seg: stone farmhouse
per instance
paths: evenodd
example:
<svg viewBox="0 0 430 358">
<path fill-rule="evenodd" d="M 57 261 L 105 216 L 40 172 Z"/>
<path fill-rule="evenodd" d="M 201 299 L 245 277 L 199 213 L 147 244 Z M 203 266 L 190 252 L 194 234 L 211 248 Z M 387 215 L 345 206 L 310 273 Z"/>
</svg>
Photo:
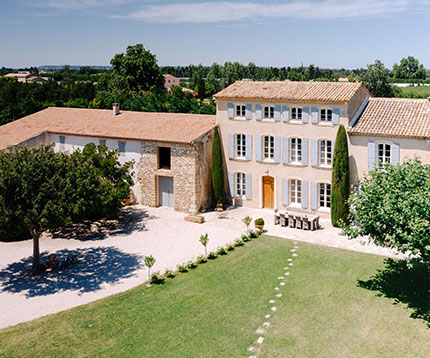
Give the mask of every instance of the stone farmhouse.
<svg viewBox="0 0 430 358">
<path fill-rule="evenodd" d="M 207 115 L 133 112 L 129 111 L 120 112 L 119 105 L 114 105 L 113 111 L 107 110 L 64 108 L 49 108 L 0 127 L 0 151 L 12 146 L 25 145 L 30 147 L 53 142 L 55 151 L 72 151 L 91 143 L 105 145 L 110 149 L 118 149 L 120 153 L 119 162 L 134 160 L 134 178 L 135 184 L 132 189 L 135 202 L 150 206 L 167 206 L 179 211 L 194 211 L 203 206 L 211 206 L 210 156 L 215 116 Z"/>
<path fill-rule="evenodd" d="M 89 143 L 101 144 L 120 151 L 120 161 L 134 160 L 134 184 L 133 191 L 136 202 L 150 206 L 168 206 L 180 211 L 194 211 L 211 205 L 210 160 L 213 128 L 218 125 L 222 139 L 228 197 L 236 205 L 258 208 L 294 208 L 328 216 L 330 211 L 331 178 L 334 144 L 339 125 L 343 124 L 347 130 L 352 184 L 357 185 L 358 179 L 376 166 L 388 162 L 397 163 L 417 155 L 425 163 L 430 163 L 430 101 L 426 99 L 373 98 L 360 83 L 338 82 L 275 82 L 237 81 L 214 96 L 217 102 L 217 116 L 186 114 L 133 112 L 119 110 L 119 105 L 114 105 L 113 111 L 107 110 L 60 108 L 49 108 L 0 127 L 0 151 L 16 145 L 34 146 L 53 142 L 57 151 L 72 151 Z"/>
</svg>

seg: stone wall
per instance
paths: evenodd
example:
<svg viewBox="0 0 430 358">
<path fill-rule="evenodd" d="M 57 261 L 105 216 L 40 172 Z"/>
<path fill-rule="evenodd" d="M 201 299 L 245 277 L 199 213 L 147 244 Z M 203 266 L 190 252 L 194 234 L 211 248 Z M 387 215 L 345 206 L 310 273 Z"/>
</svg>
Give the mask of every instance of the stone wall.
<svg viewBox="0 0 430 358">
<path fill-rule="evenodd" d="M 173 177 L 174 195 L 174 209 L 178 211 L 187 212 L 191 210 L 197 210 L 204 206 L 210 206 L 211 195 L 210 170 L 210 158 L 212 133 L 209 133 L 192 145 L 152 142 L 143 142 L 141 157 L 137 166 L 138 174 L 138 179 L 141 185 L 141 204 L 149 206 L 159 206 L 158 189 L 158 177 L 161 176 Z M 171 169 L 159 169 L 158 160 L 158 147 L 171 147 Z"/>
</svg>

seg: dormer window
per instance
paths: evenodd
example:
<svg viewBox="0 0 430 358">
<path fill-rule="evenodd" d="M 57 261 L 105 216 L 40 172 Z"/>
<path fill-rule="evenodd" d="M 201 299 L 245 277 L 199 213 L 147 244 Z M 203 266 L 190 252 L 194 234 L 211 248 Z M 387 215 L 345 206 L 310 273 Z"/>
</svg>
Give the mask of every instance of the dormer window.
<svg viewBox="0 0 430 358">
<path fill-rule="evenodd" d="M 274 107 L 272 106 L 268 106 L 264 107 L 264 118 L 271 119 L 275 118 L 274 117 Z"/>
</svg>

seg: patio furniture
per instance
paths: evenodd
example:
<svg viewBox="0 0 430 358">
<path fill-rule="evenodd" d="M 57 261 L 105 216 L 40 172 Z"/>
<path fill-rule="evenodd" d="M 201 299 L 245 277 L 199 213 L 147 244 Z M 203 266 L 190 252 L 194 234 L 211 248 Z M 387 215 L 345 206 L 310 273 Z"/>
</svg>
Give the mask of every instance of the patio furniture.
<svg viewBox="0 0 430 358">
<path fill-rule="evenodd" d="M 280 214 L 280 224 L 282 227 L 286 227 L 287 225 L 287 220 L 288 222 L 286 215 L 287 214 L 281 213 Z"/>
<path fill-rule="evenodd" d="M 300 215 L 295 215 L 296 227 L 297 228 L 302 229 L 303 227 L 303 217 Z"/>
<path fill-rule="evenodd" d="M 312 230 L 311 227 L 313 228 L 313 222 L 308 220 L 310 219 L 306 216 L 305 215 L 302 219 L 302 226 L 303 230 Z"/>
<path fill-rule="evenodd" d="M 277 208 L 276 210 L 275 208 L 274 213 L 274 225 L 276 225 L 280 224 L 281 215 L 280 214 Z"/>
<path fill-rule="evenodd" d="M 288 214 L 288 226 L 291 228 L 295 228 L 296 224 L 295 217 L 293 214 Z"/>
</svg>

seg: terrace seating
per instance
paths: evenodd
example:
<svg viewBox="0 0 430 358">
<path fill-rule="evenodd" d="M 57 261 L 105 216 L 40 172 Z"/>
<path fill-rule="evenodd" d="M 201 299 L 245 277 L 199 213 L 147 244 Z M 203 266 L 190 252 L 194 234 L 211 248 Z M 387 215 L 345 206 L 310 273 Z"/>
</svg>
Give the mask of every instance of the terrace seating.
<svg viewBox="0 0 430 358">
<path fill-rule="evenodd" d="M 292 211 L 280 211 L 277 209 L 275 209 L 274 214 L 274 224 L 284 227 L 296 228 L 306 230 L 311 230 L 311 231 L 319 229 L 319 216 L 306 213 L 306 212 L 301 213 Z"/>
</svg>

